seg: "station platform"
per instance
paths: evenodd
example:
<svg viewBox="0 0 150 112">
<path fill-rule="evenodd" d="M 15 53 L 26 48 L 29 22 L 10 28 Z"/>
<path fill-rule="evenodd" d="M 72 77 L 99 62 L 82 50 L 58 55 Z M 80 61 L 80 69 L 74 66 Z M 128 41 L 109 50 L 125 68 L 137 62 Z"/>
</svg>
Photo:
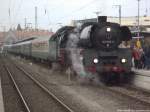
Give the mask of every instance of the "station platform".
<svg viewBox="0 0 150 112">
<path fill-rule="evenodd" d="M 132 68 L 132 72 L 133 71 L 137 74 L 144 75 L 148 77 L 150 77 L 150 70 L 142 69 L 138 69 Z"/>
<path fill-rule="evenodd" d="M 2 94 L 1 79 L 1 76 L 0 79 L 0 112 L 4 112 L 4 107 Z"/>
<path fill-rule="evenodd" d="M 132 84 L 136 86 L 141 88 L 150 92 L 150 70 L 142 69 L 133 69 L 131 70 L 135 72 L 135 76 L 132 82 Z"/>
</svg>

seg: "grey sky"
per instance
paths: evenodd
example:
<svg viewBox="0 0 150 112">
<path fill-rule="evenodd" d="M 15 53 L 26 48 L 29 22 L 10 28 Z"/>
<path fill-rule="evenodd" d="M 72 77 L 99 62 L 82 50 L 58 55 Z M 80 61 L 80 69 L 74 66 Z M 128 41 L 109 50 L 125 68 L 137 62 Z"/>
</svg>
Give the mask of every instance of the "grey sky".
<svg viewBox="0 0 150 112">
<path fill-rule="evenodd" d="M 136 16 L 137 14 L 137 0 L 0 0 L 0 30 L 2 30 L 2 26 L 6 26 L 6 30 L 7 29 L 11 27 L 16 27 L 16 26 L 19 22 L 23 28 L 24 24 L 24 18 L 27 18 L 27 22 L 33 23 L 33 28 L 34 26 L 34 7 L 37 6 L 38 8 L 38 24 L 39 28 L 50 29 L 51 27 L 55 29 L 59 27 L 58 23 L 63 23 L 63 25 L 67 24 L 73 19 L 81 19 L 95 17 L 97 16 L 93 13 L 96 11 L 100 11 L 103 12 L 99 15 L 116 16 L 118 16 L 118 9 L 117 7 L 113 7 L 113 5 L 116 5 L 121 4 L 122 6 L 122 16 Z M 148 15 L 150 15 L 150 1 L 148 0 L 141 0 L 140 3 L 140 15 L 144 15 L 145 13 L 146 7 L 148 10 Z M 10 19 L 9 16 L 9 7 L 10 9 L 10 15 Z"/>
</svg>

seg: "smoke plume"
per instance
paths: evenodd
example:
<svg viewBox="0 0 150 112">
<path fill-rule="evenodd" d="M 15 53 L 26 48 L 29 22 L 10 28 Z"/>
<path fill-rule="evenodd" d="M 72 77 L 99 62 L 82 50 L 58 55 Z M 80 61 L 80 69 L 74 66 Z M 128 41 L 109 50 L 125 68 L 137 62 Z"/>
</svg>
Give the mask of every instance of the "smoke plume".
<svg viewBox="0 0 150 112">
<path fill-rule="evenodd" d="M 79 31 L 81 30 L 79 28 L 75 28 L 73 32 L 71 32 L 68 38 L 67 47 L 68 53 L 69 51 L 69 56 L 71 63 L 72 68 L 76 73 L 78 76 L 80 82 L 86 82 L 92 79 L 96 80 L 94 78 L 97 76 L 95 75 L 94 75 L 85 71 L 84 66 L 82 60 L 83 58 L 80 52 L 81 52 L 81 48 L 77 48 L 79 47 L 77 46 L 79 41 L 80 35 Z"/>
</svg>

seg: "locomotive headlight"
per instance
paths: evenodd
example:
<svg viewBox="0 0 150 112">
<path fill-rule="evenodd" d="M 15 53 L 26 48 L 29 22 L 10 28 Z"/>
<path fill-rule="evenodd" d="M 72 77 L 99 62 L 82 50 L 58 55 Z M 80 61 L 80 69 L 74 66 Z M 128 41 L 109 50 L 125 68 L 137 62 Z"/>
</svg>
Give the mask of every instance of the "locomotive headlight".
<svg viewBox="0 0 150 112">
<path fill-rule="evenodd" d="M 109 26 L 107 29 L 107 32 L 110 32 L 111 30 L 111 28 Z"/>
<path fill-rule="evenodd" d="M 96 65 L 99 61 L 96 57 L 93 61 Z"/>
<path fill-rule="evenodd" d="M 123 58 L 121 59 L 121 63 L 123 63 L 123 64 L 127 62 L 127 59 Z"/>
<path fill-rule="evenodd" d="M 83 56 L 80 56 L 80 60 L 83 60 Z"/>
</svg>

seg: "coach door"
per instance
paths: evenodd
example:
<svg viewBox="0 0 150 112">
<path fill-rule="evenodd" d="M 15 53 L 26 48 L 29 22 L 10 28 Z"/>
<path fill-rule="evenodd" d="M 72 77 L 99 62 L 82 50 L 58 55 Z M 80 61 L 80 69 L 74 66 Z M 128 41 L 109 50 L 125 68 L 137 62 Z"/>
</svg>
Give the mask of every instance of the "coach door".
<svg viewBox="0 0 150 112">
<path fill-rule="evenodd" d="M 54 62 L 57 61 L 57 45 L 56 41 L 50 40 L 49 41 L 49 60 Z"/>
</svg>

